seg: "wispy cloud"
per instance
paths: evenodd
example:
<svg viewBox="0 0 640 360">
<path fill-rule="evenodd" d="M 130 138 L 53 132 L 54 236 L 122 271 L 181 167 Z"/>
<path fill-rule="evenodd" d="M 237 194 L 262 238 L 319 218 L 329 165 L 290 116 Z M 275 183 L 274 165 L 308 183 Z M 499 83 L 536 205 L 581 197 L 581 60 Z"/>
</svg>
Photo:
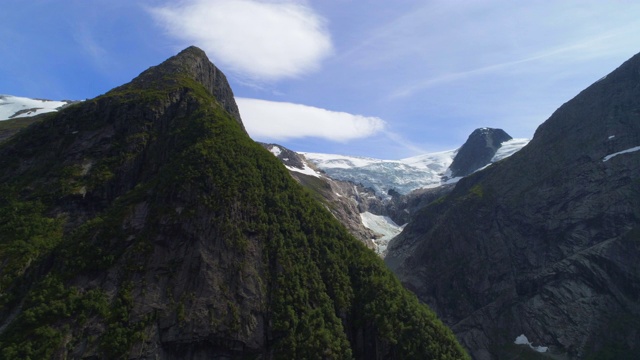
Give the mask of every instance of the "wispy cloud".
<svg viewBox="0 0 640 360">
<path fill-rule="evenodd" d="M 568 44 L 555 48 L 514 60 L 484 66 L 470 70 L 451 73 L 440 74 L 434 77 L 414 83 L 396 90 L 390 94 L 390 98 L 399 98 L 409 96 L 418 91 L 435 86 L 456 81 L 467 79 L 474 76 L 498 72 L 503 72 L 509 69 L 513 69 L 518 65 L 537 62 L 548 64 L 554 61 L 554 68 L 558 66 L 557 61 L 569 61 L 574 62 L 578 59 L 584 60 L 588 57 L 595 57 L 607 54 L 606 50 L 610 50 L 610 41 L 616 37 L 616 34 L 606 34 L 596 38 L 572 44 Z M 525 69 L 531 71 L 530 67 Z M 581 57 L 577 57 L 578 53 Z"/>
<path fill-rule="evenodd" d="M 236 98 L 244 124 L 252 138 L 263 141 L 279 141 L 297 138 L 314 137 L 337 142 L 345 142 L 351 140 L 369 137 L 383 130 L 386 122 L 379 118 L 334 111 L 305 105 L 283 102 L 278 102 L 246 98 Z"/>
<path fill-rule="evenodd" d="M 96 39 L 92 33 L 89 26 L 85 23 L 81 23 L 76 26 L 73 35 L 74 40 L 91 60 L 93 64 L 97 66 L 101 70 L 107 70 L 109 62 L 107 59 L 108 52 L 104 48 Z"/>
<path fill-rule="evenodd" d="M 400 134 L 396 132 L 390 131 L 384 131 L 384 136 L 390 140 L 392 144 L 394 144 L 403 150 L 404 153 L 408 153 L 412 155 L 417 155 L 429 152 L 422 146 L 417 145 L 413 143 L 408 139 Z"/>
<path fill-rule="evenodd" d="M 298 1 L 218 0 L 190 0 L 151 9 L 151 13 L 170 35 L 182 41 L 186 45 L 194 44 L 204 49 L 219 66 L 240 76 L 257 81 L 269 81 L 295 77 L 317 70 L 323 60 L 332 54 L 333 48 L 330 35 L 325 25 L 325 20 L 311 8 Z"/>
<path fill-rule="evenodd" d="M 346 63 L 358 62 L 360 67 L 372 71 L 394 67 L 403 71 L 396 71 L 395 86 L 391 86 L 390 99 L 406 97 L 425 89 L 493 73 L 520 74 L 527 71 L 540 77 L 574 71 L 574 64 L 615 57 L 633 47 L 640 27 L 640 21 L 634 19 L 633 13 L 640 10 L 639 5 L 617 6 L 603 2 L 570 0 L 559 2 L 551 2 L 545 5 L 505 0 L 477 1 L 435 0 L 414 5 L 373 29 L 357 43 L 341 52 L 339 59 Z"/>
</svg>

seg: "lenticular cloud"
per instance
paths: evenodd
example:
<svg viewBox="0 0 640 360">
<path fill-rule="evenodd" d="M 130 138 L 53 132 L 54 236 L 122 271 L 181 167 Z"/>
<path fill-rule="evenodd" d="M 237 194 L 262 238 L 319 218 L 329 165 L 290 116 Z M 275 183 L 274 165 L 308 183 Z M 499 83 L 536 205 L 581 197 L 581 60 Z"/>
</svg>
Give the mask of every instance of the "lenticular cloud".
<svg viewBox="0 0 640 360">
<path fill-rule="evenodd" d="M 322 60 L 332 53 L 332 45 L 330 36 L 324 25 L 325 21 L 310 8 L 290 1 L 278 2 L 267 2 L 252 0 L 192 0 L 151 9 L 152 14 L 171 36 L 204 49 L 215 63 L 225 69 L 250 79 L 267 81 L 293 77 L 318 69 Z"/>
<path fill-rule="evenodd" d="M 344 142 L 349 140 L 368 137 L 382 130 L 386 123 L 378 117 L 370 117 L 342 112 L 338 112 L 305 105 L 244 98 L 236 98 L 245 127 L 252 138 L 260 140 L 285 140 L 294 138 L 313 137 L 339 142 Z"/>
</svg>

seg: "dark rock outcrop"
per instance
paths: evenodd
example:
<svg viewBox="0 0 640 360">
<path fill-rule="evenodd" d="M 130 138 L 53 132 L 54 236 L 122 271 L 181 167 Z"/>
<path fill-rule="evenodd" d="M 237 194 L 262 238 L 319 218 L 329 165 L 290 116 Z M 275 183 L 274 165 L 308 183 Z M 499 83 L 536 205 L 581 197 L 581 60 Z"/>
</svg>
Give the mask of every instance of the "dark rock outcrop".
<svg viewBox="0 0 640 360">
<path fill-rule="evenodd" d="M 434 188 L 418 189 L 413 191 L 408 194 L 404 195 L 393 196 L 385 205 L 384 211 L 384 215 L 389 216 L 392 220 L 398 224 L 406 224 L 410 222 L 415 215 L 423 208 L 446 195 L 453 190 L 454 184 L 445 184 Z"/>
<path fill-rule="evenodd" d="M 484 127 L 474 130 L 463 145 L 458 151 L 452 163 L 449 168 L 451 172 L 451 177 L 462 177 L 468 175 L 490 163 L 493 157 L 503 142 L 513 139 L 504 130 Z"/>
<path fill-rule="evenodd" d="M 248 137 L 235 110 L 231 90 L 222 75 L 198 48 L 190 48 L 141 74 L 138 78 L 99 97 L 50 114 L 0 144 L 0 357 L 4 359 L 124 358 L 129 359 L 238 359 L 349 358 L 420 359 L 426 357 L 466 357 L 452 333 L 390 274 L 380 259 L 356 240 L 288 174 L 278 160 Z"/>
<path fill-rule="evenodd" d="M 509 158 L 461 180 L 452 193 L 424 208 L 391 245 L 385 260 L 407 287 L 433 308 L 453 330 L 476 359 L 518 358 L 517 352 L 532 352 L 526 356 L 546 356 L 512 343 L 522 333 L 535 344 L 549 347 L 549 354 L 555 358 L 588 359 L 633 359 L 640 351 L 640 181 L 640 152 L 634 151 L 640 144 L 640 54 L 636 56 L 562 106 L 538 129 L 529 145 Z"/>
</svg>

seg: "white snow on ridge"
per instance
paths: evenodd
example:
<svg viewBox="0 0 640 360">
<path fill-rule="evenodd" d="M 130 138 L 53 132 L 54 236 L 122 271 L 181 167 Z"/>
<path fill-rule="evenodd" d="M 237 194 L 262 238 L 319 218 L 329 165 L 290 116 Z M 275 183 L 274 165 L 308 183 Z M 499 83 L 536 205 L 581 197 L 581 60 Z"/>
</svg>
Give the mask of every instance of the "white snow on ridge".
<svg viewBox="0 0 640 360">
<path fill-rule="evenodd" d="M 0 95 L 0 121 L 16 118 L 24 117 L 28 117 L 44 113 L 56 111 L 60 108 L 69 103 L 65 101 L 57 101 L 33 99 L 24 97 L 20 97 L 9 95 Z"/>
<path fill-rule="evenodd" d="M 451 164 L 458 150 L 451 150 L 439 152 L 425 154 L 399 160 L 402 163 L 418 168 L 423 169 L 427 169 L 442 172 L 446 171 Z"/>
<path fill-rule="evenodd" d="M 300 173 L 307 175 L 313 176 L 318 178 L 322 177 L 322 175 L 311 168 L 306 165 L 308 164 L 303 164 L 305 168 L 301 169 L 296 167 L 290 166 L 285 165 L 285 166 L 288 170 Z"/>
<path fill-rule="evenodd" d="M 640 151 L 640 146 L 637 146 L 632 148 L 618 152 L 605 156 L 602 161 L 605 162 L 616 156 L 623 154 L 628 153 L 639 151 Z"/>
<path fill-rule="evenodd" d="M 532 344 L 524 334 L 522 334 L 516 338 L 514 342 L 514 344 L 521 345 L 527 345 L 532 349 L 537 352 L 544 353 L 548 351 L 548 347 L 546 346 L 533 346 Z"/>
<path fill-rule="evenodd" d="M 518 151 L 528 144 L 530 140 L 525 138 L 513 138 L 513 139 L 503 142 L 492 159 L 491 158 L 491 163 L 499 161 L 514 154 L 514 153 Z"/>
<path fill-rule="evenodd" d="M 384 257 L 389 241 L 400 233 L 405 226 L 399 226 L 390 218 L 386 216 L 375 215 L 369 212 L 365 212 L 360 214 L 363 225 L 369 229 L 379 234 L 384 235 L 380 238 L 372 240 L 376 246 L 376 252 Z"/>
</svg>

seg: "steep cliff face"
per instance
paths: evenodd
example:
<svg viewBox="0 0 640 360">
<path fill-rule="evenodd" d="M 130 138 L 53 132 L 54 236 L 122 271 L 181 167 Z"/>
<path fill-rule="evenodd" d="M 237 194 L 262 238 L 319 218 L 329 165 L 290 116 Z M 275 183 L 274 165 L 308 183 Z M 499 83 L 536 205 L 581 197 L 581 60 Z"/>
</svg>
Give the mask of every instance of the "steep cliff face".
<svg viewBox="0 0 640 360">
<path fill-rule="evenodd" d="M 435 310 L 477 359 L 512 358 L 519 352 L 531 352 L 530 357 L 551 354 L 557 358 L 596 359 L 632 359 L 640 350 L 640 242 L 640 133 L 640 55 L 636 55 L 602 80 L 598 81 L 561 107 L 539 128 L 530 144 L 511 157 L 460 181 L 452 193 L 424 208 L 391 246 L 386 261 L 406 285 Z M 549 347 L 546 353 L 534 352 L 527 346 L 512 344 L 522 333 L 534 344 Z"/>
<path fill-rule="evenodd" d="M 221 74 L 198 48 L 189 48 L 158 66 L 151 68 L 132 81 L 101 96 L 47 115 L 0 145 L 0 357 L 6 359 L 45 358 L 221 359 L 368 358 L 402 359 L 432 357 L 462 358 L 466 357 L 448 329 L 399 284 L 376 255 L 350 236 L 332 216 L 293 180 L 279 161 L 246 136 L 229 87 Z"/>
</svg>

